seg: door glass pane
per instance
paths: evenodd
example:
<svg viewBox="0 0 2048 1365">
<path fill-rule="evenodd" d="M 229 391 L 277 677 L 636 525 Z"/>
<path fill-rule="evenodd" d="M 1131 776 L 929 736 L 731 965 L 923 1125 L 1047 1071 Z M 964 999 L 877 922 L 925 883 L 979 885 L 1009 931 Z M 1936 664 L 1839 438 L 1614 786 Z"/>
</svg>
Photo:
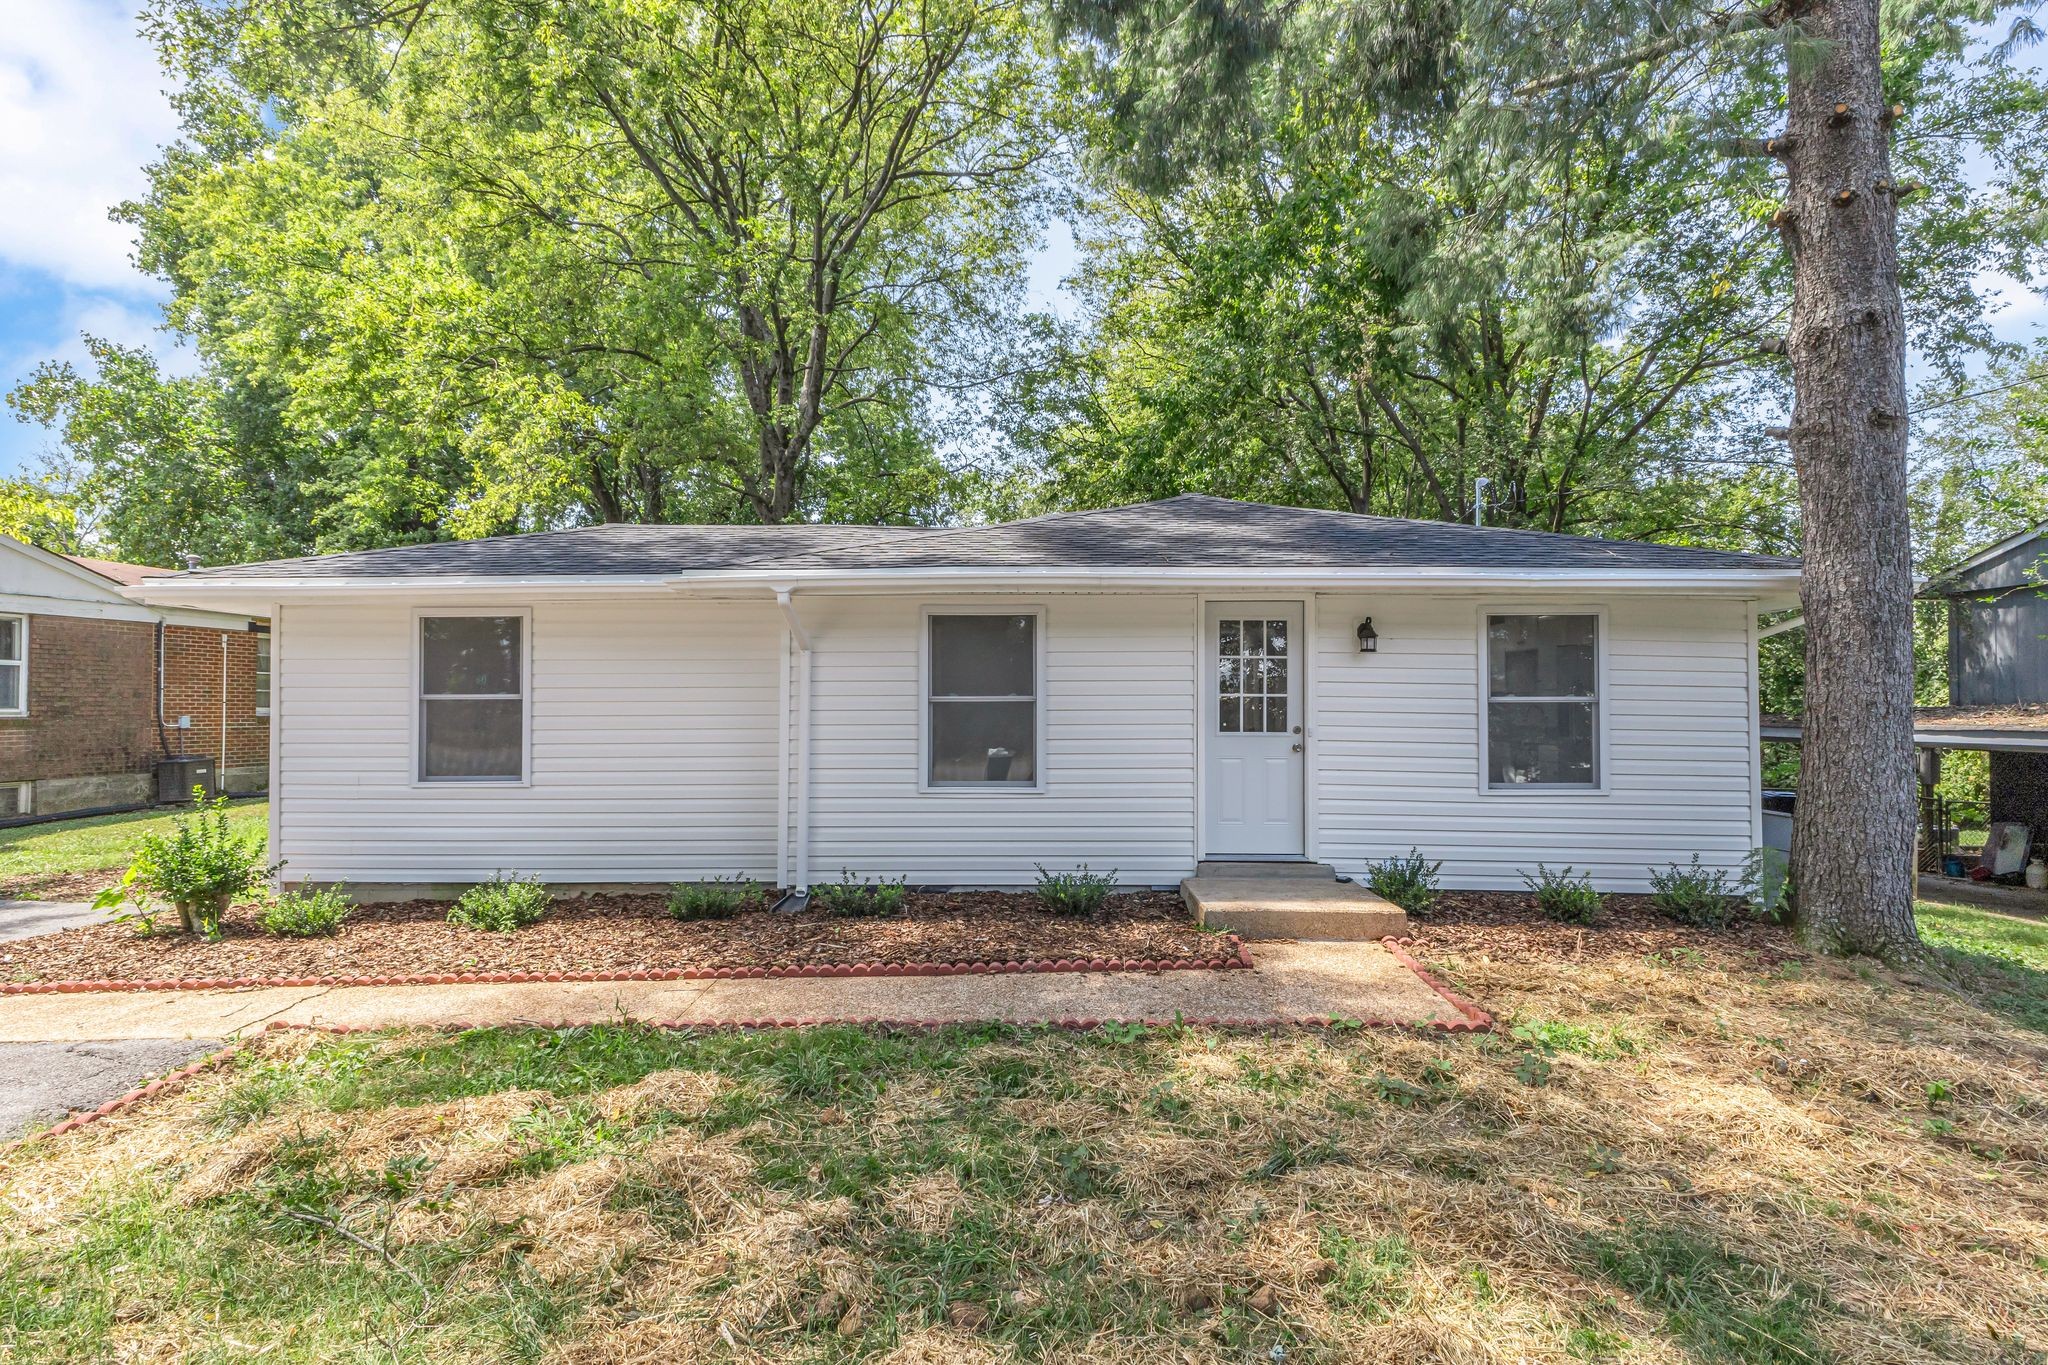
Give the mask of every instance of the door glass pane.
<svg viewBox="0 0 2048 1365">
<path fill-rule="evenodd" d="M 429 695 L 518 694 L 521 690 L 521 638 L 522 618 L 514 616 L 463 616 L 423 618 L 422 693 Z"/>
<path fill-rule="evenodd" d="M 1235 656 L 1241 652 L 1241 623 L 1236 620 L 1220 620 L 1219 625 L 1219 656 Z"/>
<path fill-rule="evenodd" d="M 950 701 L 934 699 L 931 703 L 931 744 L 929 781 L 934 784 L 995 783 L 1029 784 L 1035 782 L 1035 701 Z"/>
<path fill-rule="evenodd" d="M 1287 670 L 1287 660 L 1283 657 L 1271 657 L 1264 661 L 1263 670 L 1264 691 L 1271 695 L 1285 695 L 1288 689 Z"/>
<path fill-rule="evenodd" d="M 1488 780 L 1490 785 L 1595 785 L 1596 759 L 1595 706 L 1589 702 L 1496 702 L 1488 705 Z"/>
<path fill-rule="evenodd" d="M 1275 656 L 1284 656 L 1287 651 L 1287 622 L 1283 620 L 1270 620 L 1265 623 L 1266 653 Z"/>
<path fill-rule="evenodd" d="M 1218 703 L 1219 731 L 1225 733 L 1240 733 L 1241 700 L 1235 694 L 1221 696 Z"/>
<path fill-rule="evenodd" d="M 996 696 L 1025 697 L 1034 696 L 1034 617 L 1026 615 L 931 616 L 931 696 Z"/>
<path fill-rule="evenodd" d="M 1517 615 L 1488 617 L 1489 692 L 1492 697 L 1538 696 L 1591 697 L 1595 695 L 1597 618 L 1590 615 Z"/>
<path fill-rule="evenodd" d="M 1244 732 L 1249 733 L 1260 733 L 1265 731 L 1265 698 L 1261 696 L 1246 696 L 1243 701 Z"/>
<path fill-rule="evenodd" d="M 522 701 L 515 699 L 441 699 L 421 701 L 421 779 L 516 779 L 522 776 Z"/>
<path fill-rule="evenodd" d="M 1284 733 L 1288 730 L 1287 709 L 1287 699 L 1283 696 L 1269 696 L 1265 701 L 1266 730 L 1270 733 Z"/>
</svg>

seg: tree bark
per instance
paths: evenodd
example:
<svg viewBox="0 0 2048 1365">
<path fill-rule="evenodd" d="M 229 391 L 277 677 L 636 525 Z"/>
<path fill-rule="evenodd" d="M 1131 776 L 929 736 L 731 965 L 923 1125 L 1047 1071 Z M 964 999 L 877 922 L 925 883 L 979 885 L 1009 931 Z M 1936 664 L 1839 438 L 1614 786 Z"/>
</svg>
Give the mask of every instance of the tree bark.
<svg viewBox="0 0 2048 1365">
<path fill-rule="evenodd" d="M 1788 82 L 1788 198 L 1781 226 L 1793 265 L 1794 299 L 1788 340 L 1796 395 L 1789 441 L 1797 469 L 1804 528 L 1807 667 L 1803 754 L 1793 840 L 1798 912 L 1809 938 L 1833 950 L 1896 956 L 1918 949 L 1914 917 L 1913 667 L 1903 314 L 1896 246 L 1896 218 L 1880 67 L 1878 0 L 1813 0 L 1795 12 L 1802 31 L 1818 48 L 1810 62 L 1794 59 Z"/>
</svg>

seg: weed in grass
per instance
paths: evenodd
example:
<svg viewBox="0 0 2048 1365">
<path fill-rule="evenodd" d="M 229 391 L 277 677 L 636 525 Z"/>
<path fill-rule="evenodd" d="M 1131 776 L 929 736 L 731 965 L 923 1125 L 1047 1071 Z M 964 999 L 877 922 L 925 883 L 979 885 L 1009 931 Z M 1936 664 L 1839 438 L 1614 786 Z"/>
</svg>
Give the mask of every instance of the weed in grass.
<svg viewBox="0 0 2048 1365">
<path fill-rule="evenodd" d="M 1334 1272 L 1323 1290 L 1326 1301 L 1369 1322 L 1386 1321 L 1409 1306 L 1413 1296 L 1408 1281 L 1417 1261 L 1414 1249 L 1406 1239 L 1397 1235 L 1364 1242 L 1348 1233 L 1328 1226 L 1321 1228 L 1317 1242 L 1320 1255 L 1333 1264 Z"/>
<path fill-rule="evenodd" d="M 1705 1359 L 1752 1365 L 1813 1365 L 1835 1358 L 1814 1334 L 1815 1321 L 1826 1309 L 1826 1296 L 1818 1286 L 1760 1265 L 1688 1233 L 1633 1223 L 1616 1235 L 1592 1238 L 1588 1248 L 1593 1268 L 1663 1314 L 1668 1332 Z"/>
</svg>

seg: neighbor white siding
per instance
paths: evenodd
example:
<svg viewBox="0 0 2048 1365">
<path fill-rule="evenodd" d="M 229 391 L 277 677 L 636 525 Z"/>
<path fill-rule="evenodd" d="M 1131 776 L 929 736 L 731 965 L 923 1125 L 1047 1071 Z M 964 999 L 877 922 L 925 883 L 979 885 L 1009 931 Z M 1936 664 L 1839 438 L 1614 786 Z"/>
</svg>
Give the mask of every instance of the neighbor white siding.
<svg viewBox="0 0 2048 1365">
<path fill-rule="evenodd" d="M 1195 752 L 1196 598 L 1191 594 L 1050 595 L 950 600 L 979 608 L 1007 603 L 1042 609 L 1045 635 L 1043 791 L 919 791 L 919 658 L 923 608 L 943 609 L 945 598 L 800 596 L 800 609 L 814 643 L 810 872 L 814 884 L 843 875 L 907 877 L 912 884 L 1029 884 L 1045 868 L 1068 871 L 1083 863 L 1126 884 L 1172 884 L 1191 872 L 1195 855 Z"/>
<path fill-rule="evenodd" d="M 1750 603 L 1674 597 L 1555 603 L 1551 609 L 1605 607 L 1605 795 L 1482 792 L 1480 782 L 1479 619 L 1482 611 L 1539 608 L 1542 601 L 1380 595 L 1318 597 L 1313 800 L 1318 796 L 1319 856 L 1351 875 L 1363 875 L 1367 861 L 1416 849 L 1442 864 L 1447 887 L 1512 889 L 1537 862 L 1587 871 L 1603 889 L 1644 890 L 1649 868 L 1699 855 L 1710 867 L 1738 867 L 1756 841 L 1757 757 L 1752 735 Z M 1354 631 L 1369 614 L 1380 637 L 1376 655 L 1358 652 Z"/>
<path fill-rule="evenodd" d="M 280 845 L 286 881 L 437 882 L 476 880 L 503 869 L 562 882 L 665 881 L 742 873 L 766 880 L 775 876 L 777 664 L 783 646 L 780 617 L 763 604 L 640 600 L 532 604 L 531 783 L 523 787 L 412 782 L 413 611 L 410 606 L 290 606 L 277 672 Z"/>
</svg>

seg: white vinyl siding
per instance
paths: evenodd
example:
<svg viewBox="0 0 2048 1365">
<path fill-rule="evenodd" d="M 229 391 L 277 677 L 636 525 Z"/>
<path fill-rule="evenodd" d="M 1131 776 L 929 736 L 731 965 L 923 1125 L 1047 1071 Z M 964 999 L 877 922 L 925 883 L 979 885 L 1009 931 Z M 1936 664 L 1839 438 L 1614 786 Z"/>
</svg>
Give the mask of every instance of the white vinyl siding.
<svg viewBox="0 0 2048 1365">
<path fill-rule="evenodd" d="M 843 875 L 904 876 L 913 884 L 1027 885 L 1037 880 L 1037 865 L 1065 871 L 1083 863 L 1128 885 L 1173 884 L 1192 871 L 1195 849 L 1194 783 L 1197 617 L 1193 594 L 1081 594 L 959 600 L 821 595 L 797 598 L 814 647 L 810 876 L 814 885 Z M 1039 610 L 1043 669 L 1040 791 L 988 788 L 920 789 L 920 638 L 925 614 L 1000 609 Z"/>
<path fill-rule="evenodd" d="M 741 873 L 767 881 L 775 876 L 778 616 L 764 604 L 643 600 L 533 604 L 530 617 L 530 785 L 415 784 L 412 765 L 416 612 L 409 606 L 292 606 L 288 647 L 278 651 L 276 726 L 286 881 L 437 882 L 477 880 L 504 869 L 559 882 L 671 881 Z"/>
<path fill-rule="evenodd" d="M 1750 604 L 1740 601 L 1663 597 L 1616 597 L 1604 607 L 1601 691 L 1604 790 L 1594 794 L 1555 789 L 1505 797 L 1481 790 L 1480 613 L 1507 610 L 1499 604 L 1432 595 L 1319 596 L 1312 794 L 1318 795 L 1318 852 L 1345 874 L 1363 876 L 1366 862 L 1416 849 L 1441 861 L 1446 886 L 1513 889 L 1537 862 L 1587 871 L 1604 890 L 1646 890 L 1648 868 L 1700 854 L 1709 867 L 1735 868 L 1754 844 L 1757 761 L 1751 740 Z M 1380 644 L 1375 654 L 1359 653 L 1355 625 L 1372 615 Z"/>
</svg>

